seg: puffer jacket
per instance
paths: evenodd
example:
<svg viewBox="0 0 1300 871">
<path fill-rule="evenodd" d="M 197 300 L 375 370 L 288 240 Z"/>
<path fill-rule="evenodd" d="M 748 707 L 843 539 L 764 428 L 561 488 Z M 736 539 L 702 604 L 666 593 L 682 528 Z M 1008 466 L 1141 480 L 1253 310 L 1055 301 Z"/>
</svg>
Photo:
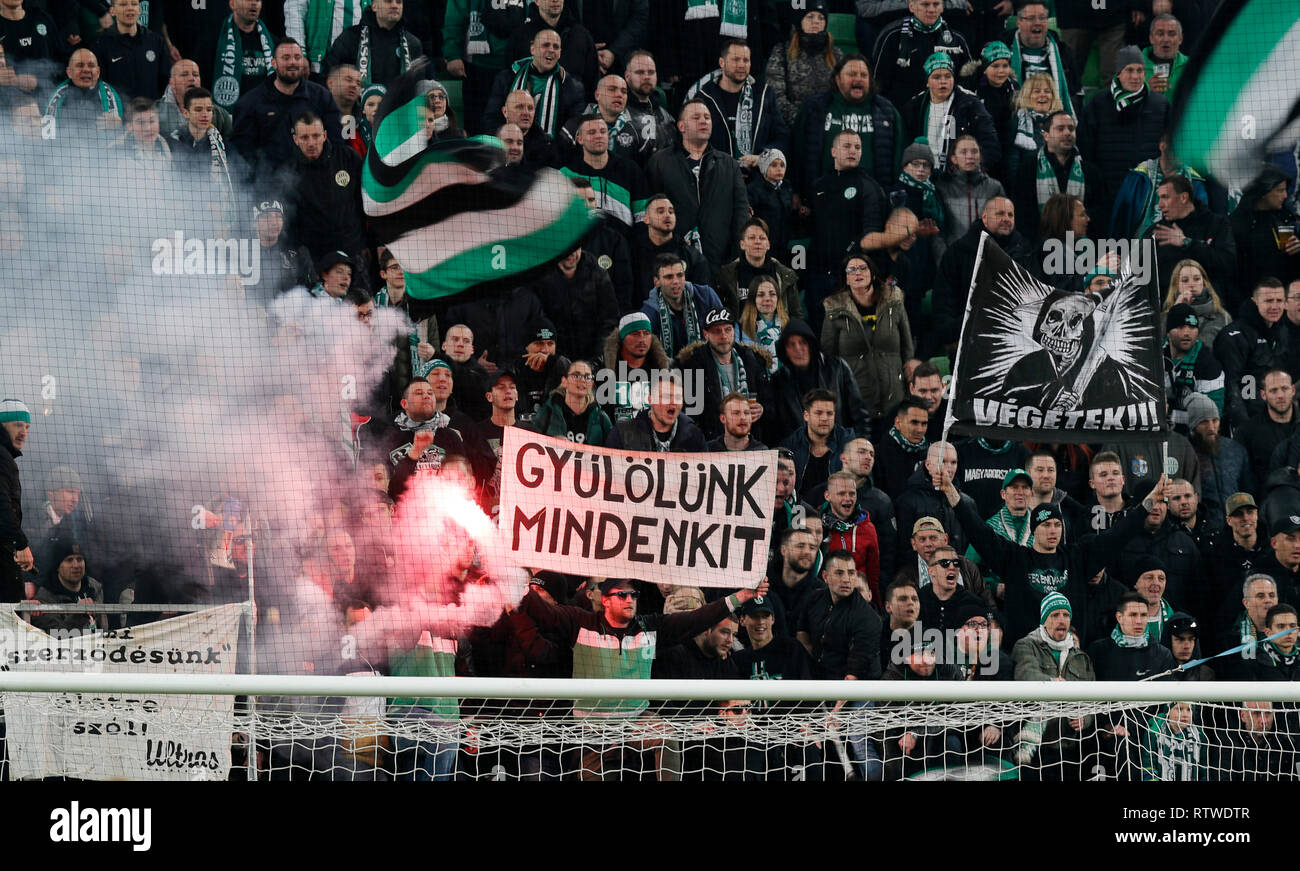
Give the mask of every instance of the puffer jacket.
<svg viewBox="0 0 1300 871">
<path fill-rule="evenodd" d="M 1085 161 L 1093 163 L 1101 169 L 1107 191 L 1119 191 L 1129 171 L 1147 159 L 1159 156 L 1159 141 L 1163 133 L 1169 129 L 1170 104 L 1162 95 L 1148 91 L 1146 96 L 1137 103 L 1129 106 L 1122 112 L 1118 110 L 1107 84 L 1090 99 L 1079 115 L 1078 136 L 1079 147 Z"/>
<path fill-rule="evenodd" d="M 1006 195 L 1003 185 L 980 170 L 962 171 L 952 165 L 935 180 L 936 190 L 944 209 L 947 224 L 943 228 L 942 239 L 946 245 L 951 245 L 963 236 L 980 217 L 985 204 L 992 198 Z"/>
<path fill-rule="evenodd" d="M 792 61 L 788 58 L 789 42 L 775 46 L 767 62 L 765 72 L 767 83 L 775 94 L 778 108 L 787 125 L 793 125 L 800 108 L 809 97 L 827 91 L 832 83 L 832 66 L 826 66 L 824 54 L 812 55 L 801 50 Z M 843 59 L 843 52 L 838 48 L 832 48 L 836 65 Z"/>
<path fill-rule="evenodd" d="M 821 345 L 825 352 L 838 356 L 848 364 L 856 380 L 864 407 L 871 418 L 881 418 L 903 398 L 902 375 L 903 362 L 913 356 L 914 347 L 900 289 L 890 286 L 885 289 L 884 301 L 877 305 L 875 326 L 869 333 L 849 290 L 845 290 L 828 298 L 825 304 L 826 315 L 822 328 Z"/>
<path fill-rule="evenodd" d="M 1035 631 L 1016 641 L 1012 654 L 1015 666 L 1014 676 L 1016 680 L 1053 680 L 1059 675 L 1070 681 L 1091 681 L 1096 679 L 1092 661 L 1086 652 L 1077 647 L 1069 650 L 1063 675 L 1050 647 L 1038 637 Z"/>
</svg>

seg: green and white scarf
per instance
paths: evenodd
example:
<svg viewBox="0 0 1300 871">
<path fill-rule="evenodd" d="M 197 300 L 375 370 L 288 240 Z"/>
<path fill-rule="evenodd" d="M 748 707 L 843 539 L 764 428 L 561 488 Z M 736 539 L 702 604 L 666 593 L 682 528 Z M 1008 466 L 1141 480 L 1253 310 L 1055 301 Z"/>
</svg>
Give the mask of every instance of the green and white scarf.
<svg viewBox="0 0 1300 871">
<path fill-rule="evenodd" d="M 1118 74 L 1112 78 L 1110 85 L 1110 94 L 1116 105 L 1118 111 L 1122 112 L 1130 106 L 1138 104 L 1145 99 L 1148 87 L 1144 84 L 1137 92 L 1127 92 L 1120 86 Z"/>
<path fill-rule="evenodd" d="M 314 73 L 322 73 L 322 62 L 329 48 L 344 30 L 356 24 L 366 3 L 356 0 L 290 0 L 285 5 L 285 34 L 301 42 Z"/>
<path fill-rule="evenodd" d="M 220 28 L 215 61 L 217 75 L 212 90 L 214 101 L 217 105 L 230 110 L 240 98 L 243 72 L 243 53 L 241 36 L 232 14 L 225 19 Z M 256 23 L 261 52 L 268 72 L 272 69 L 274 39 L 266 25 L 259 19 Z"/>
<path fill-rule="evenodd" d="M 734 346 L 730 355 L 730 363 L 736 370 L 736 384 L 731 384 L 727 372 L 729 368 L 718 363 L 719 376 L 722 388 L 722 395 L 726 395 L 732 392 L 737 392 L 748 395 L 749 389 L 746 368 L 743 361 Z"/>
<path fill-rule="evenodd" d="M 1051 75 L 1056 84 L 1056 92 L 1062 103 L 1063 110 L 1075 116 L 1069 92 L 1069 86 L 1064 75 L 1064 68 L 1056 41 L 1049 34 L 1045 48 Z M 1022 61 L 1019 35 L 1017 34 L 1010 45 L 1012 74 L 1019 83 L 1021 77 Z"/>
<path fill-rule="evenodd" d="M 941 15 L 932 26 L 926 26 L 913 15 L 908 15 L 901 27 L 898 51 L 897 66 L 904 68 L 910 67 L 910 63 L 912 51 L 912 42 L 916 33 L 930 34 L 935 32 L 946 25 Z"/>
<path fill-rule="evenodd" d="M 929 441 L 925 438 L 918 444 L 913 444 L 903 437 L 896 427 L 890 427 L 889 435 L 899 446 L 906 453 L 919 453 L 928 449 L 929 445 Z"/>
<path fill-rule="evenodd" d="M 739 95 L 733 139 L 733 157 L 738 159 L 753 152 L 755 109 L 755 78 L 748 76 Z M 696 96 L 705 84 L 719 82 L 723 75 L 722 69 L 716 69 L 700 78 L 687 92 L 685 98 L 689 100 Z"/>
<path fill-rule="evenodd" d="M 1036 177 L 1036 195 L 1039 212 L 1041 213 L 1048 199 L 1053 195 L 1061 192 L 1058 179 L 1045 147 L 1038 150 Z M 1082 200 L 1085 192 L 1085 184 L 1081 157 L 1076 150 L 1072 155 L 1065 192 Z"/>
<path fill-rule="evenodd" d="M 1024 547 L 1030 546 L 1031 534 L 1029 519 L 1029 512 L 1020 517 L 1016 517 L 1004 505 L 998 512 L 986 521 L 986 525 L 993 529 L 995 533 L 1007 540 Z"/>
<path fill-rule="evenodd" d="M 1141 635 L 1133 637 L 1124 635 L 1121 631 L 1118 625 L 1112 629 L 1110 637 L 1120 648 L 1144 648 L 1148 646 L 1149 640 L 1147 633 L 1144 631 Z"/>
<path fill-rule="evenodd" d="M 370 29 L 369 25 L 362 25 L 360 33 L 357 64 L 361 76 L 363 89 L 371 84 L 370 74 L 371 64 L 371 50 Z M 411 52 L 407 32 L 398 24 L 399 44 L 399 55 L 401 59 L 401 72 L 406 72 L 411 62 Z"/>
<path fill-rule="evenodd" d="M 609 133 L 608 151 L 612 154 L 617 153 L 617 135 L 632 121 L 627 108 L 611 124 L 607 122 Z M 584 110 L 583 114 L 599 114 L 599 107 L 597 103 L 591 103 Z"/>
<path fill-rule="evenodd" d="M 919 218 L 932 218 L 936 224 L 942 225 L 944 220 L 944 213 L 941 200 L 938 198 L 936 188 L 931 180 L 919 181 L 903 170 L 899 175 L 898 181 L 906 187 L 920 192 L 922 199 L 922 214 Z"/>
<path fill-rule="evenodd" d="M 1041 122 L 1047 117 L 1045 113 L 1041 113 L 1028 109 L 1018 109 L 1016 116 L 1017 130 L 1014 145 L 1019 148 L 1026 150 L 1037 150 L 1043 146 L 1041 131 Z"/>
<path fill-rule="evenodd" d="M 1162 598 L 1160 604 L 1159 612 L 1157 620 L 1148 622 L 1146 628 L 1146 635 L 1151 643 L 1158 644 L 1160 641 L 1163 629 L 1167 621 L 1171 619 L 1174 613 L 1172 607 Z"/>
<path fill-rule="evenodd" d="M 209 142 L 211 161 L 210 175 L 214 186 L 219 187 L 228 197 L 233 196 L 233 187 L 231 179 L 225 144 L 216 128 L 210 126 L 206 134 Z"/>
<path fill-rule="evenodd" d="M 536 102 L 536 122 L 544 132 L 551 136 L 556 135 L 556 122 L 559 105 L 559 86 L 563 80 L 564 72 L 560 65 L 547 74 L 538 73 L 532 64 L 533 58 L 529 56 L 515 62 L 511 68 L 515 75 L 509 90 L 524 90 L 533 95 Z"/>
<path fill-rule="evenodd" d="M 100 103 L 101 112 L 112 113 L 121 118 L 123 114 L 123 104 L 121 96 L 116 92 L 114 88 L 101 80 L 94 88 Z M 55 90 L 48 103 L 45 114 L 58 120 L 58 113 L 63 104 L 76 86 L 68 79 Z"/>
<path fill-rule="evenodd" d="M 671 358 L 681 349 L 675 347 L 673 340 L 673 328 L 672 311 L 664 294 L 660 291 L 658 304 L 660 323 L 660 338 L 667 355 Z M 699 317 L 689 287 L 683 293 L 683 313 L 686 335 L 684 346 L 699 341 L 702 335 L 699 322 Z"/>
<path fill-rule="evenodd" d="M 688 0 L 685 16 L 686 21 L 721 18 L 719 33 L 724 37 L 747 38 L 747 0 L 721 0 L 721 10 L 719 6 L 719 0 Z"/>
</svg>

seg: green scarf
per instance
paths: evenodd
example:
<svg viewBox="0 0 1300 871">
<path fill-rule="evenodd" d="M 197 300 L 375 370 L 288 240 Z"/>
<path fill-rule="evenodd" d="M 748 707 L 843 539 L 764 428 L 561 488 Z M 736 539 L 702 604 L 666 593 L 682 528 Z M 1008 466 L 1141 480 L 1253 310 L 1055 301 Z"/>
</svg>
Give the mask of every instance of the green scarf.
<svg viewBox="0 0 1300 871">
<path fill-rule="evenodd" d="M 929 441 L 925 438 L 918 444 L 913 444 L 903 437 L 896 427 L 890 427 L 889 435 L 899 446 L 906 453 L 919 453 L 928 449 L 929 445 Z"/>
<path fill-rule="evenodd" d="M 733 141 L 733 157 L 738 159 L 751 153 L 753 149 L 755 106 L 755 78 L 748 76 L 739 95 Z M 719 82 L 723 74 L 721 69 L 716 69 L 702 77 L 687 91 L 685 99 L 690 100 L 696 96 L 704 84 Z"/>
<path fill-rule="evenodd" d="M 1160 601 L 1160 612 L 1156 621 L 1147 623 L 1146 634 L 1152 644 L 1159 644 L 1165 624 L 1172 618 L 1174 612 L 1171 606 L 1163 599 Z"/>
<path fill-rule="evenodd" d="M 899 67 L 907 69 L 910 65 L 912 50 L 912 42 L 916 33 L 930 34 L 935 32 L 945 25 L 942 14 L 933 25 L 926 26 L 913 15 L 909 15 L 904 20 L 901 28 L 898 49 L 897 63 Z"/>
<path fill-rule="evenodd" d="M 515 75 L 509 90 L 524 90 L 533 95 L 537 101 L 536 122 L 541 129 L 550 136 L 556 135 L 556 122 L 559 105 L 558 91 L 564 75 L 562 67 L 558 66 L 550 73 L 544 75 L 536 71 L 532 65 L 533 58 L 529 56 L 516 61 L 511 68 Z"/>
<path fill-rule="evenodd" d="M 1122 112 L 1130 106 L 1138 104 L 1145 99 L 1148 87 L 1144 84 L 1137 92 L 1128 92 L 1122 89 L 1119 83 L 1119 78 L 1117 74 L 1112 79 L 1110 86 L 1110 94 L 1116 105 L 1118 111 Z"/>
<path fill-rule="evenodd" d="M 660 322 L 660 338 L 668 358 L 673 358 L 680 349 L 676 348 L 673 341 L 672 311 L 662 291 L 661 290 L 658 302 Z M 685 346 L 700 340 L 701 334 L 698 315 L 690 289 L 688 287 L 683 293 L 683 313 L 686 335 Z"/>
<path fill-rule="evenodd" d="M 720 380 L 722 388 L 722 395 L 726 395 L 732 392 L 737 392 L 748 395 L 749 389 L 746 368 L 736 349 L 732 347 L 730 364 L 735 366 L 737 383 L 734 385 L 730 384 L 726 372 L 726 368 L 721 365 L 718 366 Z"/>
<path fill-rule="evenodd" d="M 1063 110 L 1074 116 L 1074 112 L 1069 92 L 1069 87 L 1064 75 L 1064 70 L 1056 40 L 1049 34 L 1045 48 L 1051 75 L 1056 84 L 1057 94 L 1062 103 Z M 1019 35 L 1017 34 L 1010 47 L 1011 51 L 1011 60 L 1012 76 L 1019 82 L 1021 78 L 1022 60 Z"/>
<path fill-rule="evenodd" d="M 362 3 L 357 0 L 308 0 L 298 5 L 302 15 L 295 17 L 290 8 L 286 8 L 286 35 L 299 40 L 303 45 L 313 72 L 318 74 L 322 72 L 322 62 L 329 48 L 344 30 L 356 24 L 361 14 Z M 291 3 L 287 7 L 295 6 Z"/>
<path fill-rule="evenodd" d="M 1018 109 L 1016 116 L 1017 129 L 1014 143 L 1016 147 L 1026 150 L 1037 150 L 1044 147 L 1041 129 L 1041 123 L 1048 115 L 1028 109 Z"/>
<path fill-rule="evenodd" d="M 1061 193 L 1059 182 L 1045 147 L 1038 150 L 1036 177 L 1036 196 L 1040 214 L 1051 195 Z M 1085 190 L 1085 184 L 1081 157 L 1076 150 L 1071 159 L 1065 193 L 1072 195 L 1082 200 Z"/>
<path fill-rule="evenodd" d="M 116 114 L 120 119 L 123 115 L 123 107 L 122 98 L 114 88 L 101 80 L 95 87 L 102 112 Z M 54 117 L 57 123 L 58 113 L 63 104 L 76 86 L 72 84 L 70 80 L 65 80 L 54 92 L 47 105 L 45 114 Z"/>
<path fill-rule="evenodd" d="M 719 7 L 719 0 L 688 0 L 685 16 L 686 21 L 721 18 L 719 33 L 724 37 L 747 38 L 747 0 L 721 0 L 721 11 Z"/>
<path fill-rule="evenodd" d="M 923 218 L 928 217 L 933 219 L 939 225 L 943 224 L 944 216 L 941 201 L 938 197 L 934 184 L 929 180 L 919 181 L 904 171 L 899 175 L 898 181 L 910 190 L 919 191 L 922 198 L 922 215 L 917 217 Z"/>
<path fill-rule="evenodd" d="M 987 520 L 986 524 L 1003 538 L 1024 547 L 1029 546 L 1031 535 L 1029 520 L 1029 512 L 1018 518 L 1004 506 L 998 512 Z"/>
<path fill-rule="evenodd" d="M 617 153 L 617 136 L 631 120 L 629 112 L 626 108 L 616 119 L 613 124 L 607 124 L 609 130 L 608 141 L 608 150 L 611 155 Z M 584 114 L 599 114 L 599 108 L 597 103 L 591 103 L 584 109 Z"/>
<path fill-rule="evenodd" d="M 362 80 L 362 88 L 368 87 L 371 83 L 370 75 L 371 59 L 370 30 L 369 25 L 362 25 L 360 33 L 360 40 L 358 50 L 358 60 L 357 64 Z M 398 52 L 401 59 L 401 71 L 405 72 L 409 67 L 411 62 L 411 52 L 407 32 L 398 25 L 400 47 Z"/>
<path fill-rule="evenodd" d="M 1144 648 L 1148 646 L 1149 642 L 1148 634 L 1145 632 L 1137 637 L 1130 637 L 1123 634 L 1118 625 L 1112 629 L 1110 637 L 1120 648 Z"/>
<path fill-rule="evenodd" d="M 220 28 L 215 61 L 217 75 L 212 90 L 214 101 L 217 105 L 230 110 L 240 98 L 243 72 L 243 55 L 241 37 L 232 14 L 225 19 Z M 259 19 L 256 23 L 262 57 L 267 71 L 272 69 L 274 39 L 266 25 Z"/>
</svg>

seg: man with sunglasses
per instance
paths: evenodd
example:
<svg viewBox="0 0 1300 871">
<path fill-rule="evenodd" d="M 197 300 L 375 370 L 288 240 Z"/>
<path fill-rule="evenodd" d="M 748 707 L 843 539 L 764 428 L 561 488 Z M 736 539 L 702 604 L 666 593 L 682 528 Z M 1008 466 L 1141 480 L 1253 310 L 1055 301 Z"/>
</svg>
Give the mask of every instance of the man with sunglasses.
<svg viewBox="0 0 1300 871">
<path fill-rule="evenodd" d="M 955 548 L 944 544 L 933 551 L 927 564 L 931 582 L 923 587 L 920 595 L 921 623 L 925 630 L 955 631 L 959 629 L 958 614 L 967 608 L 976 607 L 987 609 L 986 604 L 960 584 L 961 561 Z"/>
<path fill-rule="evenodd" d="M 520 608 L 538 625 L 539 629 L 573 648 L 573 678 L 578 679 L 598 678 L 649 679 L 659 649 L 666 650 L 714 627 L 750 600 L 768 594 L 768 583 L 765 578 L 756 589 L 744 589 L 694 610 L 665 615 L 637 613 L 639 593 L 633 580 L 624 578 L 609 578 L 600 582 L 600 608 L 594 611 L 548 603 L 533 590 L 523 598 Z M 603 700 L 576 700 L 573 713 L 577 716 L 629 718 L 640 715 L 648 705 L 647 699 L 607 699 Z"/>
</svg>

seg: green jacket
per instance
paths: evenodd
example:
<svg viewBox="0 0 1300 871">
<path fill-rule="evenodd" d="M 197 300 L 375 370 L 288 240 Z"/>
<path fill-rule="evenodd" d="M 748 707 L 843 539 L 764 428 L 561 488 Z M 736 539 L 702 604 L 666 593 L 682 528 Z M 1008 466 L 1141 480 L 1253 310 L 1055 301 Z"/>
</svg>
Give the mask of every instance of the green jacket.
<svg viewBox="0 0 1300 871">
<path fill-rule="evenodd" d="M 443 55 L 446 61 L 461 60 L 487 70 L 503 70 L 512 62 L 506 51 L 509 38 L 496 36 L 482 24 L 481 10 L 486 0 L 449 0 L 446 7 L 443 30 Z M 480 53 L 479 48 L 487 48 L 486 53 Z"/>
<path fill-rule="evenodd" d="M 457 642 L 443 638 L 432 638 L 432 646 L 417 646 L 394 657 L 391 664 L 391 675 L 396 676 L 455 677 L 455 663 L 457 651 Z M 419 708 L 425 709 L 446 720 L 457 720 L 459 716 L 458 700 L 454 698 L 419 697 L 415 698 L 394 698 L 389 701 L 390 709 L 398 709 L 392 713 L 401 713 L 400 709 Z"/>
<path fill-rule="evenodd" d="M 1183 71 L 1188 62 L 1188 57 L 1179 51 L 1171 63 L 1169 75 L 1169 88 L 1163 95 L 1172 102 L 1174 98 Z M 1142 51 L 1145 65 L 1145 77 L 1149 80 L 1154 72 L 1154 65 L 1157 61 L 1152 59 L 1152 50 L 1150 46 Z"/>
<path fill-rule="evenodd" d="M 565 400 L 562 392 L 553 392 L 539 407 L 529 425 L 533 429 L 540 434 L 563 439 L 569 436 L 568 423 L 564 410 Z M 600 446 L 604 444 L 613 426 L 608 415 L 593 401 L 587 423 L 587 427 L 582 439 L 573 439 L 594 446 Z"/>
</svg>

